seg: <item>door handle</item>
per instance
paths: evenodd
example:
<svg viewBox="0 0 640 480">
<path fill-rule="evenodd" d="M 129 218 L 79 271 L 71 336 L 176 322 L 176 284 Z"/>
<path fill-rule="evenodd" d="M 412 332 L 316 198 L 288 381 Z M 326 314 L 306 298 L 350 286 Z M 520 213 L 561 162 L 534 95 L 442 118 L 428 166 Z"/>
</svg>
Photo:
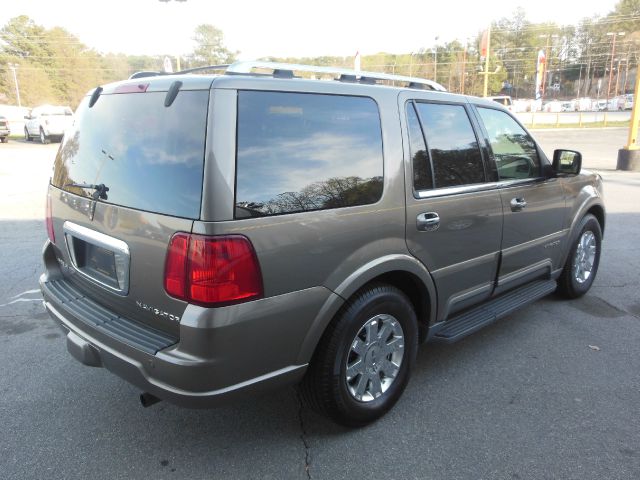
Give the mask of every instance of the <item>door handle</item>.
<svg viewBox="0 0 640 480">
<path fill-rule="evenodd" d="M 438 229 L 440 222 L 440 218 L 438 214 L 434 212 L 426 212 L 418 215 L 416 219 L 416 225 L 418 230 L 427 232 L 430 231 L 434 231 Z"/>
<path fill-rule="evenodd" d="M 518 212 L 523 210 L 527 205 L 527 203 L 523 197 L 519 198 L 513 198 L 510 202 L 510 206 L 512 211 L 514 212 Z"/>
</svg>

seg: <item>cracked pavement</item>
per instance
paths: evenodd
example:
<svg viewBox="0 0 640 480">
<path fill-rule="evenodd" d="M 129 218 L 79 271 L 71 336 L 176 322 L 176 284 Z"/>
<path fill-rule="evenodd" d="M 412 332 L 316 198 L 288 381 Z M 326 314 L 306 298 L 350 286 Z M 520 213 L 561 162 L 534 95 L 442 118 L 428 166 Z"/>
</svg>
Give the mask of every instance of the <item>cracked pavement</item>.
<svg viewBox="0 0 640 480">
<path fill-rule="evenodd" d="M 57 147 L 12 142 L 0 148 L 0 306 L 16 299 L 27 300 L 0 307 L 0 476 L 4 479 L 59 478 L 129 479 L 134 478 L 185 479 L 237 478 L 294 479 L 560 479 L 640 479 L 640 257 L 637 253 L 640 236 L 640 173 L 615 172 L 616 154 L 627 138 L 624 129 L 535 132 L 548 154 L 562 146 L 582 150 L 586 167 L 599 170 L 604 177 L 608 216 L 600 272 L 588 296 L 569 302 L 550 296 L 456 344 L 422 346 L 410 384 L 396 407 L 377 423 L 363 429 L 348 430 L 330 423 L 302 405 L 293 388 L 244 399 L 213 410 L 185 410 L 163 402 L 145 410 L 138 405 L 138 390 L 104 370 L 81 366 L 67 354 L 61 332 L 46 316 L 36 293 L 23 293 L 37 288 L 41 247 L 46 235 L 42 221 L 44 207 L 42 179 L 47 177 Z"/>
</svg>

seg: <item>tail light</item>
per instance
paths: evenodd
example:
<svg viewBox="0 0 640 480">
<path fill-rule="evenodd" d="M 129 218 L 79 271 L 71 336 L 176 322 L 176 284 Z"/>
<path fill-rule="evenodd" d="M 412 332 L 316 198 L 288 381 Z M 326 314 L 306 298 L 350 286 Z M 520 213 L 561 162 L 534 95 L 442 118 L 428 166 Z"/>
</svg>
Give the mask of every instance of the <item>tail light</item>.
<svg viewBox="0 0 640 480">
<path fill-rule="evenodd" d="M 46 211 L 45 220 L 48 237 L 51 242 L 55 244 L 55 233 L 53 228 L 52 213 L 52 203 L 50 194 L 47 194 L 46 199 Z"/>
<path fill-rule="evenodd" d="M 262 298 L 263 292 L 262 277 L 258 261 L 252 244 L 246 237 L 240 235 L 210 236 L 182 233 L 177 233 L 172 237 L 168 248 L 165 266 L 164 285 L 166 292 L 172 296 L 193 303 L 205 306 L 224 306 Z"/>
</svg>

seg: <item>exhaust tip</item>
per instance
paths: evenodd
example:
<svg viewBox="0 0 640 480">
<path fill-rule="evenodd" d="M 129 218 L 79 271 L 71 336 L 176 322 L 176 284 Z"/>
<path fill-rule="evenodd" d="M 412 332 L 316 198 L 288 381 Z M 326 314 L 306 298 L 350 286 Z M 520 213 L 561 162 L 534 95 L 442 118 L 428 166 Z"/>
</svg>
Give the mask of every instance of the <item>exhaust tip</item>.
<svg viewBox="0 0 640 480">
<path fill-rule="evenodd" d="M 145 408 L 147 408 L 161 401 L 161 399 L 147 392 L 143 392 L 145 393 L 141 393 L 139 397 L 141 405 Z"/>
</svg>

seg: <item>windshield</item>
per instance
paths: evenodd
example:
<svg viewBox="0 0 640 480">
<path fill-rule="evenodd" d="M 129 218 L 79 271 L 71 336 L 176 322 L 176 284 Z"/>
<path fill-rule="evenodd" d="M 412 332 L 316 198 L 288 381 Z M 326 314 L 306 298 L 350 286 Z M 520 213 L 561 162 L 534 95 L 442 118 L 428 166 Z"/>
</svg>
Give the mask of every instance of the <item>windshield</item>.
<svg viewBox="0 0 640 480">
<path fill-rule="evenodd" d="M 188 218 L 199 218 L 202 184 L 206 123 L 209 93 L 208 91 L 181 91 L 169 108 L 164 106 L 166 92 L 101 95 L 93 107 L 88 109 L 88 97 L 83 101 L 78 109 L 74 125 L 66 134 L 55 161 L 52 184 L 67 191 L 91 198 L 95 191 L 78 185 L 104 185 L 109 191 L 99 201 L 147 211 Z"/>
</svg>

